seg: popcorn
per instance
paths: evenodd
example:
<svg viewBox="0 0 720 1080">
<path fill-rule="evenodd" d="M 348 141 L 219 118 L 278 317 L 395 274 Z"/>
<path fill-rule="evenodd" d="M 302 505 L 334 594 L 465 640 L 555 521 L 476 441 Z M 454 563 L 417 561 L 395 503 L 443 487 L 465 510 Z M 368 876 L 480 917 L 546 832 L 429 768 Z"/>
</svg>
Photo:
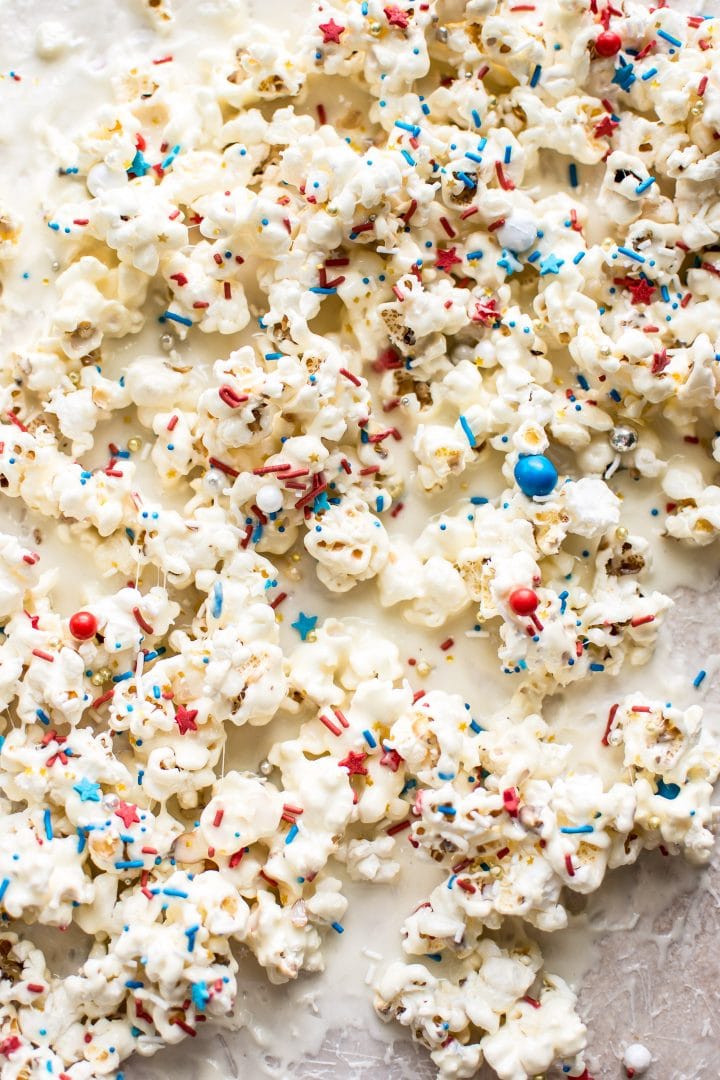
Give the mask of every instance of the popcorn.
<svg viewBox="0 0 720 1080">
<path fill-rule="evenodd" d="M 311 5 L 297 38 L 223 17 L 224 39 L 209 43 L 192 75 L 182 52 L 135 60 L 85 130 L 47 131 L 47 150 L 59 173 L 39 214 L 59 260 L 35 333 L 20 333 L 0 387 L 0 490 L 17 504 L 19 526 L 0 535 L 0 705 L 7 720 L 0 745 L 0 905 L 9 920 L 78 927 L 93 940 L 75 975 L 55 976 L 37 947 L 9 932 L 0 935 L 0 1057 L 9 1080 L 116 1075 L 123 1060 L 196 1034 L 198 1021 L 231 1013 L 238 993 L 232 944 L 243 943 L 277 983 L 323 969 L 325 936 L 344 931 L 343 880 L 395 883 L 409 858 L 429 860 L 437 876 L 399 929 L 406 958 L 378 972 L 375 1005 L 381 1017 L 407 1025 L 444 1077 L 472 1076 L 485 1063 L 505 1080 L 524 1080 L 553 1068 L 583 1076 L 586 1034 L 572 989 L 546 969 L 520 923 L 551 933 L 567 925 L 566 896 L 598 889 L 607 872 L 656 847 L 702 864 L 710 858 L 718 814 L 710 801 L 720 753 L 697 705 L 682 709 L 636 691 L 616 700 L 599 727 L 593 705 L 574 694 L 569 723 L 559 721 L 554 700 L 572 682 L 599 694 L 627 663 L 641 674 L 672 601 L 650 579 L 653 516 L 672 540 L 708 547 L 720 533 L 718 405 L 720 400 L 718 151 L 720 92 L 711 27 L 678 11 L 629 4 L 603 28 L 587 0 L 546 0 L 534 6 L 469 0 L 460 19 L 446 19 L 437 4 L 338 1 Z M 5 203 L 0 209 L 0 253 L 12 312 L 15 258 L 34 228 Z M 478 700 L 464 701 L 441 659 L 478 664 Z M 551 480 L 544 493 L 515 479 L 532 454 Z M 633 481 L 657 503 L 644 528 L 633 525 Z M 65 45 L 47 23 L 36 42 L 43 57 L 60 56 Z M 52 567 L 56 539 L 78 562 L 72 581 Z M 145 5 L 155 28 L 172 33 L 170 1 Z M 539 183 L 558 155 L 567 183 Z M 361 110 L 344 95 L 342 78 L 366 93 Z M 266 729 L 246 740 L 241 760 L 234 726 Z M 368 614 L 378 601 L 388 620 L 384 632 Z M 499 694 L 485 663 L 497 654 Z"/>
</svg>

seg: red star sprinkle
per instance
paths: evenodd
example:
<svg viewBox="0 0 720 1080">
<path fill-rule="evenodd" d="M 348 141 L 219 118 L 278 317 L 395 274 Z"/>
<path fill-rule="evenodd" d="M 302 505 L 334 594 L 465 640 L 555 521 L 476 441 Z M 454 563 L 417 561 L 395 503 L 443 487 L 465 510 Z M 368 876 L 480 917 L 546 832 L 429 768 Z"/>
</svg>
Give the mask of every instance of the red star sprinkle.
<svg viewBox="0 0 720 1080">
<path fill-rule="evenodd" d="M 648 304 L 652 301 L 655 287 L 643 278 L 641 278 L 636 281 L 629 279 L 625 282 L 627 286 L 631 291 L 633 304 Z"/>
<path fill-rule="evenodd" d="M 181 735 L 185 735 L 189 731 L 197 731 L 197 725 L 194 721 L 198 714 L 198 710 L 194 709 L 188 709 L 183 705 L 179 705 L 176 711 L 175 719 Z"/>
<path fill-rule="evenodd" d="M 597 137 L 608 136 L 612 136 L 616 127 L 618 126 L 618 122 L 613 120 L 610 115 L 605 115 L 596 126 L 594 129 L 594 135 Z"/>
<path fill-rule="evenodd" d="M 475 310 L 471 316 L 471 321 L 479 322 L 485 326 L 496 325 L 500 320 L 500 314 L 496 306 L 496 302 L 493 298 L 488 301 L 478 301 L 475 306 Z"/>
<path fill-rule="evenodd" d="M 355 775 L 367 775 L 367 769 L 362 765 L 368 756 L 366 752 L 357 752 L 350 750 L 346 758 L 340 761 L 339 766 L 347 769 L 350 776 Z"/>
<path fill-rule="evenodd" d="M 335 23 L 331 16 L 330 22 L 318 26 L 323 35 L 323 44 L 334 43 L 340 44 L 340 37 L 346 28 Z"/>
<path fill-rule="evenodd" d="M 436 261 L 436 267 L 439 269 L 449 273 L 453 266 L 461 264 L 462 260 L 457 255 L 455 246 L 447 249 L 438 250 Z"/>
<path fill-rule="evenodd" d="M 407 28 L 409 20 L 408 13 L 394 4 L 383 9 L 388 21 L 389 25 L 398 27 L 403 29 Z"/>
<path fill-rule="evenodd" d="M 137 813 L 137 808 L 135 805 L 126 803 L 121 801 L 115 811 L 115 815 L 121 819 L 125 828 L 129 828 L 134 823 L 139 822 L 139 817 Z"/>
<path fill-rule="evenodd" d="M 380 764 L 389 768 L 394 772 L 397 772 L 400 765 L 403 761 L 403 759 L 395 749 L 389 749 L 380 757 Z"/>
</svg>

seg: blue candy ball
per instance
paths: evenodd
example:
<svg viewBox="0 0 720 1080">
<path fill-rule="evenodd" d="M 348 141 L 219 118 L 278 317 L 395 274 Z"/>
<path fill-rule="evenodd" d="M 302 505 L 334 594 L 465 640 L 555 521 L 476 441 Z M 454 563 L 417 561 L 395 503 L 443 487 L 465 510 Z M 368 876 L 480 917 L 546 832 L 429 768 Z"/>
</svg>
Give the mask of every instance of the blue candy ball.
<svg viewBox="0 0 720 1080">
<path fill-rule="evenodd" d="M 514 469 L 514 477 L 523 494 L 529 497 L 546 496 L 552 492 L 558 482 L 558 473 L 553 463 L 545 455 L 534 454 L 520 457 Z"/>
</svg>

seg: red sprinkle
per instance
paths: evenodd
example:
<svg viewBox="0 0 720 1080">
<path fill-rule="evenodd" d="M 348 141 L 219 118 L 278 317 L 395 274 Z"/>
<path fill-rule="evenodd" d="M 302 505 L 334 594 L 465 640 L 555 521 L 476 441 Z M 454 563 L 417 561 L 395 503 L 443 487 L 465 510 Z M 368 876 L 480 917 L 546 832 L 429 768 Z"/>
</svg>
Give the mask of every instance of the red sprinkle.
<svg viewBox="0 0 720 1080">
<path fill-rule="evenodd" d="M 240 475 L 239 471 L 213 457 L 210 457 L 209 462 L 210 466 L 217 469 L 225 474 L 234 478 Z"/>
<path fill-rule="evenodd" d="M 635 627 L 647 624 L 652 622 L 656 619 L 654 615 L 648 615 L 644 616 L 639 616 L 632 619 L 630 623 L 631 627 Z"/>
<path fill-rule="evenodd" d="M 147 621 L 138 607 L 134 607 L 132 610 L 133 615 L 140 628 L 147 634 L 154 634 L 154 629 Z"/>
<path fill-rule="evenodd" d="M 610 732 L 612 728 L 619 706 L 618 702 L 610 707 L 609 713 L 605 731 L 601 741 L 602 745 L 607 746 L 609 745 L 608 741 Z"/>
<path fill-rule="evenodd" d="M 180 417 L 175 413 L 168 422 L 166 426 L 166 430 L 173 431 L 177 424 Z"/>
<path fill-rule="evenodd" d="M 445 216 L 439 217 L 439 222 L 442 227 L 446 233 L 450 238 L 454 238 L 457 235 L 455 230 Z"/>
<path fill-rule="evenodd" d="M 575 875 L 575 870 L 573 866 L 572 858 L 570 854 L 566 854 L 564 859 L 567 872 L 569 876 L 574 877 Z"/>
<path fill-rule="evenodd" d="M 537 1000 L 533 998 L 528 995 L 526 995 L 521 999 L 525 1002 L 529 1004 L 534 1008 L 537 1009 L 541 1007 L 541 1003 Z"/>
<path fill-rule="evenodd" d="M 280 592 L 274 599 L 270 604 L 271 609 L 276 610 L 280 605 L 287 597 L 288 594 L 284 592 Z"/>
<path fill-rule="evenodd" d="M 392 825 L 386 829 L 386 833 L 391 836 L 395 835 L 400 832 L 408 828 L 410 828 L 412 823 L 410 819 L 406 819 L 405 821 Z"/>
<path fill-rule="evenodd" d="M 96 709 L 108 701 L 113 697 L 114 692 L 114 688 L 113 688 L 94 700 L 91 707 Z"/>
<path fill-rule="evenodd" d="M 32 652 L 33 655 L 39 658 L 49 662 L 54 662 L 54 656 L 41 649 L 33 649 Z"/>
<path fill-rule="evenodd" d="M 45 988 L 42 984 L 32 983 L 28 983 L 27 988 L 30 992 L 35 993 L 45 993 Z"/>
<path fill-rule="evenodd" d="M 331 733 L 337 737 L 341 736 L 341 728 L 334 724 L 330 719 L 325 716 L 321 714 L 319 718 L 322 723 L 326 726 Z"/>
<path fill-rule="evenodd" d="M 514 190 L 515 186 L 512 180 L 505 175 L 502 163 L 498 161 L 495 164 L 495 169 L 498 180 L 502 189 L 507 191 Z"/>
<path fill-rule="evenodd" d="M 216 813 L 213 820 L 213 825 L 216 829 L 219 827 L 223 819 L 224 815 L 224 809 L 219 809 Z"/>
<path fill-rule="evenodd" d="M 448 651 L 454 644 L 454 638 L 450 637 L 440 644 L 440 649 L 443 651 Z"/>
<path fill-rule="evenodd" d="M 163 57 L 154 60 L 151 62 L 155 65 L 159 65 L 167 63 L 173 61 L 173 56 L 170 54 Z"/>
<path fill-rule="evenodd" d="M 362 385 L 361 381 L 356 375 L 345 368 L 340 368 L 339 373 L 353 384 L 358 387 Z"/>
</svg>

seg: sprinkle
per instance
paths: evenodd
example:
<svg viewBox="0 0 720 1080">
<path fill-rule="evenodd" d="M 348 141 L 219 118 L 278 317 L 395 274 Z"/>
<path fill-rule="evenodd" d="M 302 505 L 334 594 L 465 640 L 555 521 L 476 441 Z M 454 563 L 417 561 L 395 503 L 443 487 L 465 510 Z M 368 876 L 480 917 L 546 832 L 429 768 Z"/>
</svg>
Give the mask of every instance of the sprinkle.
<svg viewBox="0 0 720 1080">
<path fill-rule="evenodd" d="M 410 153 L 406 149 L 402 149 L 401 154 L 410 166 L 415 166 L 416 164 L 415 160 L 412 157 Z"/>
<path fill-rule="evenodd" d="M 484 255 L 483 251 L 478 249 L 467 253 L 465 257 L 466 257 L 467 261 L 476 261 L 482 259 Z"/>
<path fill-rule="evenodd" d="M 33 649 L 31 654 L 48 662 L 54 662 L 54 657 L 50 654 L 43 650 L 39 649 Z"/>
<path fill-rule="evenodd" d="M 473 122 L 476 127 L 480 127 L 482 122 L 481 117 L 479 113 L 476 109 L 471 109 L 471 115 Z"/>
<path fill-rule="evenodd" d="M 216 580 L 213 587 L 213 593 L 212 616 L 217 619 L 220 617 L 223 605 L 223 589 L 221 580 Z"/>
<path fill-rule="evenodd" d="M 360 379 L 356 375 L 345 368 L 340 368 L 339 371 L 340 374 L 347 379 L 356 386 L 360 387 L 362 384 Z"/>
<path fill-rule="evenodd" d="M 530 82 L 531 88 L 535 88 L 538 84 L 540 80 L 542 73 L 542 66 L 539 64 L 534 68 Z"/>
<path fill-rule="evenodd" d="M 139 608 L 137 606 L 132 609 L 132 613 L 136 621 L 140 627 L 145 633 L 150 635 L 154 634 L 153 628 L 143 616 Z"/>
<path fill-rule="evenodd" d="M 158 319 L 159 322 L 163 323 L 168 320 L 190 327 L 194 324 L 191 319 L 167 310 Z"/>
<path fill-rule="evenodd" d="M 574 265 L 578 265 L 585 257 L 587 253 L 584 251 L 580 251 L 574 256 L 572 261 Z"/>
<path fill-rule="evenodd" d="M 438 812 L 445 814 L 449 816 L 455 816 L 457 812 L 456 808 L 450 805 L 442 804 L 437 807 Z"/>
<path fill-rule="evenodd" d="M 502 164 L 498 160 L 495 164 L 495 169 L 498 181 L 503 190 L 514 190 L 515 186 L 513 182 L 505 175 Z"/>
<path fill-rule="evenodd" d="M 695 677 L 693 681 L 693 687 L 698 688 L 702 683 L 706 677 L 707 673 L 704 669 L 701 669 Z"/>
<path fill-rule="evenodd" d="M 662 38 L 668 42 L 675 47 L 680 48 L 683 46 L 683 42 L 673 36 L 663 29 L 659 29 L 657 32 L 657 36 Z"/>
<path fill-rule="evenodd" d="M 293 824 L 287 834 L 285 840 L 286 845 L 290 844 L 295 838 L 299 831 L 298 824 Z"/>
<path fill-rule="evenodd" d="M 231 477 L 235 478 L 240 475 L 238 470 L 223 462 L 213 457 L 209 457 L 209 464 L 211 467 L 216 469 Z"/>
<path fill-rule="evenodd" d="M 635 190 L 636 194 L 641 194 L 649 188 L 656 182 L 654 177 L 651 176 L 636 186 Z"/>
<path fill-rule="evenodd" d="M 323 295 L 334 295 L 337 293 L 337 289 L 334 287 L 328 287 L 315 286 L 308 289 L 312 293 Z"/>
<path fill-rule="evenodd" d="M 330 924 L 332 928 L 336 931 L 336 933 L 340 934 L 344 933 L 344 928 L 339 922 L 335 921 Z"/>
<path fill-rule="evenodd" d="M 587 824 L 585 825 L 570 827 L 561 827 L 560 832 L 564 834 L 583 834 L 592 833 L 595 828 L 591 825 Z"/>
<path fill-rule="evenodd" d="M 462 413 L 459 417 L 459 422 L 466 437 L 472 449 L 476 446 L 476 440 L 468 421 Z"/>
<path fill-rule="evenodd" d="M 443 651 L 448 651 L 454 644 L 454 640 L 452 637 L 448 637 L 447 639 L 440 644 L 440 649 Z"/>
<path fill-rule="evenodd" d="M 328 729 L 331 733 L 337 737 L 341 736 L 341 728 L 334 724 L 329 718 L 322 714 L 319 717 L 319 719 Z"/>
<path fill-rule="evenodd" d="M 626 247 L 619 246 L 617 250 L 619 254 L 621 254 L 630 259 L 642 263 L 646 262 L 645 257 Z"/>
<path fill-rule="evenodd" d="M 577 166 L 575 163 L 571 163 L 568 168 L 570 186 L 574 188 L 578 187 L 579 182 L 578 177 L 577 170 Z"/>
<path fill-rule="evenodd" d="M 652 67 L 645 72 L 641 77 L 642 81 L 647 81 L 657 74 L 658 70 L 656 67 Z"/>
<path fill-rule="evenodd" d="M 457 178 L 460 179 L 466 188 L 474 190 L 477 187 L 476 182 L 471 179 L 466 173 L 462 171 L 458 171 L 456 174 Z"/>
<path fill-rule="evenodd" d="M 619 708 L 619 704 L 616 703 L 611 706 L 609 713 L 605 731 L 601 741 L 603 746 L 608 746 L 608 740 L 617 712 Z"/>
<path fill-rule="evenodd" d="M 408 819 L 388 827 L 386 830 L 387 835 L 393 836 L 408 828 L 410 829 L 412 822 Z"/>
<path fill-rule="evenodd" d="M 52 841 L 54 837 L 50 809 L 46 809 L 43 814 L 44 828 L 45 834 L 48 841 Z"/>
<path fill-rule="evenodd" d="M 4 878 L 0 884 L 0 903 L 3 900 L 8 888 L 10 884 L 10 880 L 8 878 Z"/>
<path fill-rule="evenodd" d="M 566 854 L 564 859 L 567 872 L 570 877 L 575 877 L 575 870 L 573 866 L 572 858 L 570 854 Z"/>
<path fill-rule="evenodd" d="M 367 729 L 362 732 L 363 736 L 372 750 L 377 746 L 377 741 L 373 735 L 370 730 Z"/>
<path fill-rule="evenodd" d="M 119 870 L 136 869 L 140 869 L 144 867 L 144 864 L 143 860 L 121 860 L 114 863 L 115 868 Z"/>
<path fill-rule="evenodd" d="M 421 133 L 421 127 L 401 121 L 396 121 L 394 126 L 410 133 L 417 138 Z"/>
<path fill-rule="evenodd" d="M 175 888 L 170 887 L 166 887 L 162 889 L 162 893 L 166 896 L 182 899 L 187 899 L 189 895 L 188 893 L 182 890 Z"/>
<path fill-rule="evenodd" d="M 46 725 L 49 725 L 50 719 L 44 711 L 40 707 L 36 711 L 36 715 L 41 722 Z"/>
</svg>

